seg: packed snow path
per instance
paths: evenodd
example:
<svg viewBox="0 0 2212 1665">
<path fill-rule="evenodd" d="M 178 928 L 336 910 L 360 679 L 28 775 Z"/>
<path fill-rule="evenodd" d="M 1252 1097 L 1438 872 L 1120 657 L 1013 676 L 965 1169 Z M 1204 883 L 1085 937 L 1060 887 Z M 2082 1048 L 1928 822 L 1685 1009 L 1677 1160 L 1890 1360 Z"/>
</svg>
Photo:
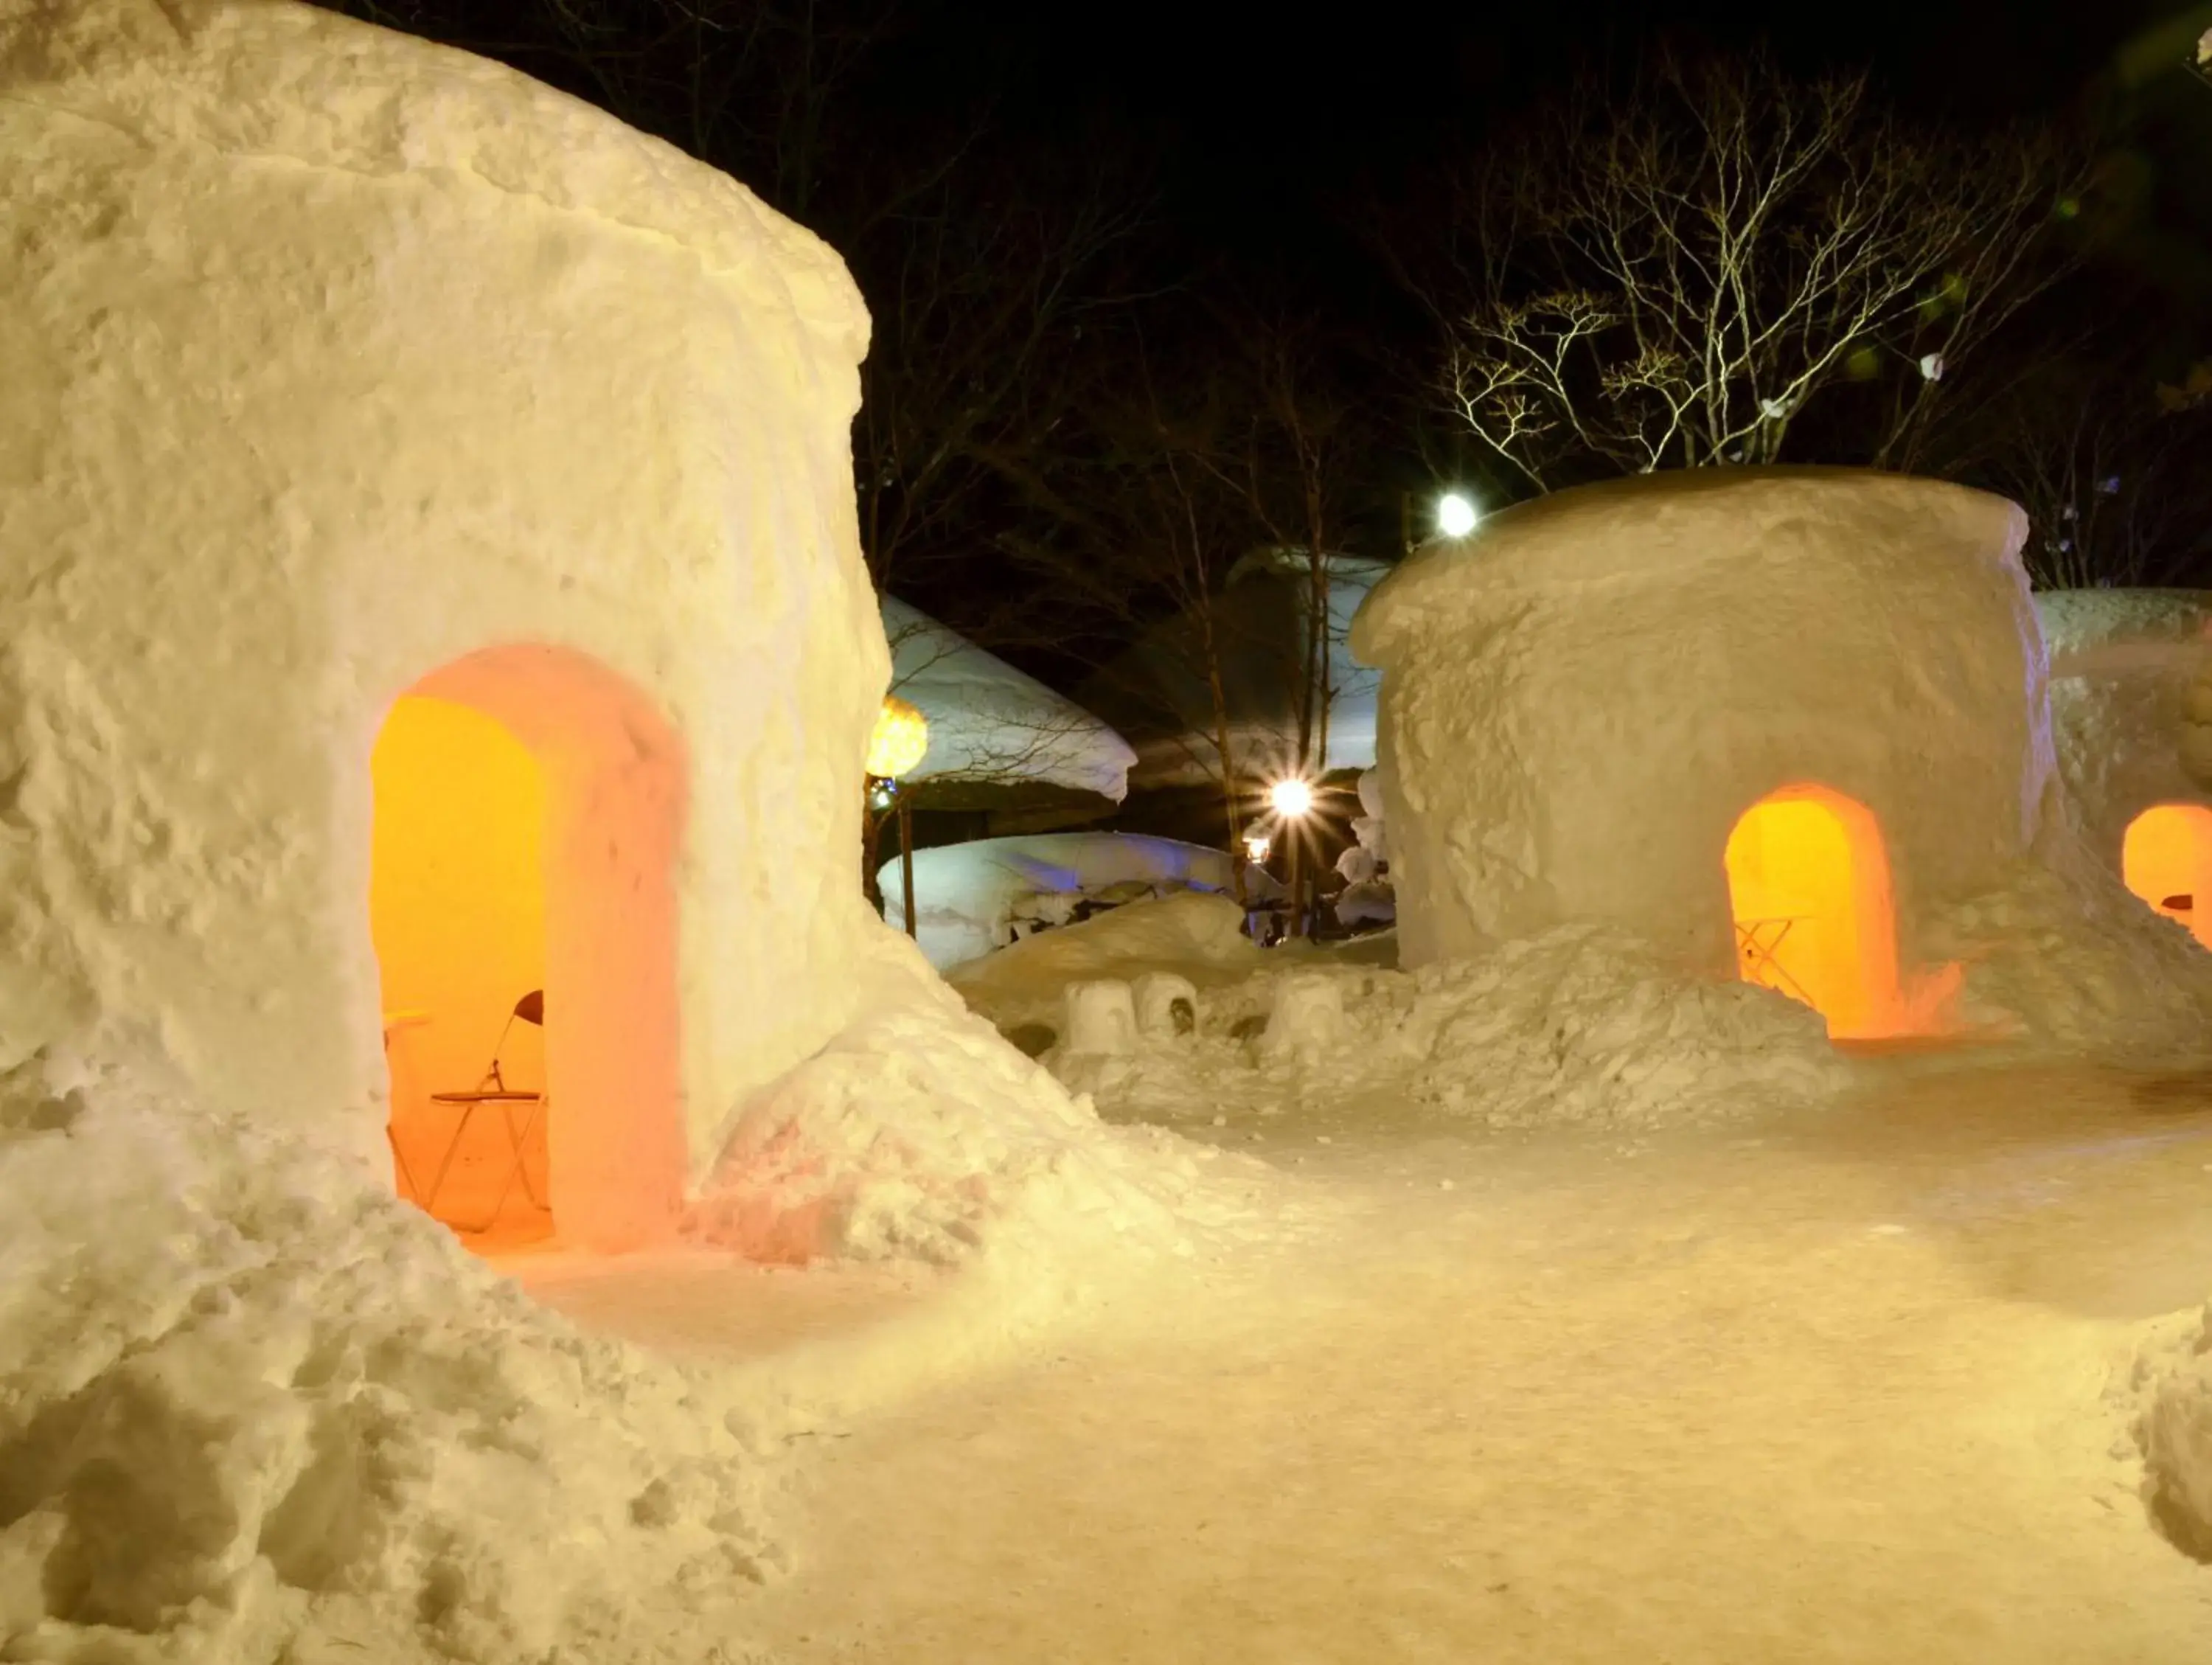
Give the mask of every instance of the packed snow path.
<svg viewBox="0 0 2212 1665">
<path fill-rule="evenodd" d="M 2201 1662 L 2212 1657 L 2212 1571 L 2172 1549 L 2148 1522 L 2118 1393 L 2143 1320 L 2200 1302 L 2212 1284 L 2212 1080 L 1988 1073 L 1901 1078 L 1890 1091 L 1785 1126 L 1644 1141 L 1448 1139 L 1379 1107 L 1206 1130 L 1315 1178 L 1354 1206 L 1340 1232 L 1206 1269 L 1200 1291 L 1158 1290 L 1146 1310 L 989 1375 L 931 1392 L 825 1443 L 795 1534 L 799 1570 L 746 1606 L 747 1658 L 783 1661 L 1813 1661 Z M 663 1303 L 647 1327 L 712 1349 L 712 1303 L 684 1320 Z"/>
</svg>

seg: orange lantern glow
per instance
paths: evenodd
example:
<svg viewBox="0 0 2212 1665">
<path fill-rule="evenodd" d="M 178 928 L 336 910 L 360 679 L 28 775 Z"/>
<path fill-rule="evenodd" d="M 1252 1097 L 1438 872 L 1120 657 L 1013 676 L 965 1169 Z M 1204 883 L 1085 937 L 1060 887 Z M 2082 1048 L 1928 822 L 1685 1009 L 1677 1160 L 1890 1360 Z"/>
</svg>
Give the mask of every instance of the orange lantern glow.
<svg viewBox="0 0 2212 1665">
<path fill-rule="evenodd" d="M 928 739 L 927 723 L 921 712 L 910 703 L 894 696 L 885 696 L 871 738 L 866 765 L 867 775 L 884 780 L 902 777 L 920 764 L 927 752 Z"/>
<path fill-rule="evenodd" d="M 377 957 L 393 1085 L 394 1184 L 420 1202 L 428 1173 L 453 1165 L 438 1205 L 456 1223 L 489 1220 L 502 1231 L 556 1230 L 571 1246 L 612 1251 L 653 1240 L 673 1228 L 684 1182 L 685 1152 L 674 874 L 689 797 L 684 744 L 644 695 L 586 656 L 549 645 L 515 643 L 485 647 L 428 673 L 395 702 L 373 748 L 368 924 Z M 543 1096 L 541 1117 L 456 1119 L 429 1096 L 476 1086 L 497 1048 L 505 1081 Z M 537 990 L 553 1022 L 508 1024 L 520 998 Z M 391 1033 L 411 1016 L 403 1043 Z"/>
<path fill-rule="evenodd" d="M 1776 989 L 1820 1012 L 1834 1039 L 1888 1037 L 1938 1033 L 1948 1027 L 1948 1010 L 1961 976 L 1956 964 L 1909 981 L 1901 977 L 1896 948 L 1891 875 L 1879 823 L 1864 805 L 1826 787 L 1803 783 L 1775 792 L 1747 810 L 1730 835 L 1724 854 L 1741 975 L 1744 980 Z"/>
<path fill-rule="evenodd" d="M 2162 805 L 2145 811 L 2127 827 L 2123 843 L 2123 878 L 2128 889 L 2158 912 L 2185 927 L 2202 945 L 2212 946 L 2212 809 L 2193 805 Z"/>
</svg>

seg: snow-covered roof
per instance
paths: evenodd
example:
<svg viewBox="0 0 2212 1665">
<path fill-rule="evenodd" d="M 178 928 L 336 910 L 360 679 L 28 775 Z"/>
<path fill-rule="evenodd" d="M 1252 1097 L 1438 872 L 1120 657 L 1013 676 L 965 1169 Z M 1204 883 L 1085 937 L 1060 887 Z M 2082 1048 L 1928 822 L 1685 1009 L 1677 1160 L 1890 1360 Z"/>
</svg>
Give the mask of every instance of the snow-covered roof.
<svg viewBox="0 0 2212 1665">
<path fill-rule="evenodd" d="M 1036 782 L 1092 793 L 1119 803 L 1136 755 L 1119 733 L 1079 706 L 904 602 L 884 595 L 880 609 L 893 659 L 892 692 L 920 708 L 929 724 L 928 750 L 910 779 L 954 781 L 994 785 Z"/>
<path fill-rule="evenodd" d="M 866 346 L 868 315 L 840 258 L 812 234 L 769 209 L 741 185 L 668 144 L 626 127 L 599 109 L 495 63 L 289 0 L 47 0 L 37 5 L 0 4 L 0 97 L 48 103 L 152 146 L 182 142 L 243 159 L 276 160 L 373 179 L 425 175 L 520 197 L 685 247 L 715 276 L 757 287 L 855 362 Z"/>
<path fill-rule="evenodd" d="M 914 855 L 918 940 L 926 956 L 939 969 L 977 957 L 1004 944 L 1006 923 L 1023 899 L 1047 896 L 1073 896 L 1122 884 L 1226 890 L 1233 883 L 1231 858 L 1224 851 L 1166 838 L 1136 834 L 1081 831 L 1002 837 L 920 849 Z M 885 862 L 878 875 L 888 920 L 899 920 L 903 908 L 903 876 L 899 860 Z"/>
<path fill-rule="evenodd" d="M 1376 589 L 1353 623 L 1352 646 L 1363 662 L 1373 664 L 1401 623 L 1417 627 L 1447 596 L 1518 593 L 1651 577 L 1670 569 L 1691 583 L 1702 569 L 1745 560 L 1833 560 L 1833 540 L 1821 533 L 1847 507 L 1851 520 L 1898 546 L 2016 552 L 2027 530 L 2023 513 L 2005 499 L 1972 488 L 1861 469 L 1760 467 L 1670 471 L 1578 487 L 1512 506 L 1487 517 L 1463 540 L 1434 540 L 1396 568 Z M 1931 518 L 1955 521 L 1961 536 L 1948 537 L 1930 527 Z"/>
</svg>

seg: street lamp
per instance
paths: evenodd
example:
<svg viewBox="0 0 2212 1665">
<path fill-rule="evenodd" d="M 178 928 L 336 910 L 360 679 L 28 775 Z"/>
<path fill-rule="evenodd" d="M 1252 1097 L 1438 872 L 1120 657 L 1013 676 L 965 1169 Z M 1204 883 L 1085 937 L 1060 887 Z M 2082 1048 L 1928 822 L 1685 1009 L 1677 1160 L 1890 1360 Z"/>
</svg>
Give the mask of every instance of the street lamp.
<svg viewBox="0 0 2212 1665">
<path fill-rule="evenodd" d="M 1439 500 L 1437 507 L 1437 524 L 1438 531 L 1446 538 L 1456 539 L 1465 537 L 1474 530 L 1479 519 L 1478 511 L 1472 499 L 1459 491 L 1446 492 Z"/>
<path fill-rule="evenodd" d="M 927 751 L 928 726 L 921 712 L 908 702 L 886 695 L 872 732 L 866 763 L 870 807 L 879 810 L 888 802 L 896 802 L 900 836 L 905 930 L 911 939 L 916 935 L 916 915 L 912 854 L 913 846 L 910 800 L 898 789 L 897 781 L 919 765 Z M 874 855 L 872 848 L 868 858 L 872 875 Z"/>
<path fill-rule="evenodd" d="M 1271 805 L 1279 816 L 1286 820 L 1297 820 L 1309 813 L 1313 807 L 1314 795 L 1310 784 L 1303 779 L 1293 776 L 1279 781 L 1271 787 L 1269 795 Z"/>
</svg>

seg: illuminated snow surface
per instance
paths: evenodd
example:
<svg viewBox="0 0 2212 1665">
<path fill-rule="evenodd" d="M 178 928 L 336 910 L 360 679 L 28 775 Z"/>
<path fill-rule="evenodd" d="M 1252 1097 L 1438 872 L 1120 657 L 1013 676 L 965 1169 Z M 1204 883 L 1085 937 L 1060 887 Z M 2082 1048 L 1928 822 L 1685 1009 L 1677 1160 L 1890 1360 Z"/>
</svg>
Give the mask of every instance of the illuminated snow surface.
<svg viewBox="0 0 2212 1665">
<path fill-rule="evenodd" d="M 354 1175 L 250 1125 L 183 1121 L 156 1095 L 43 1065 L 0 1091 L 0 1657 L 91 1662 L 675 1662 L 1264 1659 L 2202 1661 L 2212 1649 L 2212 1333 L 2195 1310 L 2212 1272 L 2212 1078 L 1924 1054 L 1831 1060 L 1832 1092 L 1684 1122 L 1623 1119 L 1634 1088 L 1583 1086 L 1581 1119 L 1500 1125 L 1403 1091 L 1328 1091 L 1328 1064 L 1285 1052 L 1154 1112 L 1175 1133 L 1091 1123 L 973 1023 L 857 1032 L 763 1107 L 750 1161 L 812 1148 L 771 1183 L 787 1224 L 817 1202 L 845 1260 L 778 1270 L 701 1247 L 618 1261 L 533 1252 L 484 1262 Z M 1271 978 L 1304 986 L 1377 975 L 1376 945 L 1280 959 L 1217 939 L 1196 903 L 1169 902 L 1037 939 L 1034 983 L 1179 968 L 1212 1023 Z M 1535 1067 L 1502 1033 L 1505 1075 Z M 1345 1034 L 1374 1034 L 1354 995 Z"/>
</svg>

